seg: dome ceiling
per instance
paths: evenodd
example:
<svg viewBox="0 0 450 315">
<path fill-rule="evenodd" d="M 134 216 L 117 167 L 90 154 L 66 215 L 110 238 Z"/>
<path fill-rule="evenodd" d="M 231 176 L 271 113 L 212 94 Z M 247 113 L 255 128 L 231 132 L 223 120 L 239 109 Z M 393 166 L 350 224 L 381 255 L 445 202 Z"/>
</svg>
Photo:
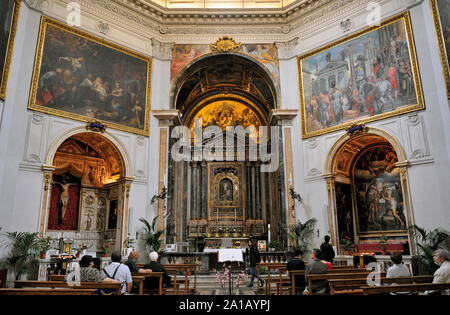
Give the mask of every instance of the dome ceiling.
<svg viewBox="0 0 450 315">
<path fill-rule="evenodd" d="M 244 9 L 267 8 L 284 8 L 297 1 L 295 0 L 151 0 L 151 2 L 155 3 L 165 8 L 175 8 L 216 9 Z"/>
</svg>

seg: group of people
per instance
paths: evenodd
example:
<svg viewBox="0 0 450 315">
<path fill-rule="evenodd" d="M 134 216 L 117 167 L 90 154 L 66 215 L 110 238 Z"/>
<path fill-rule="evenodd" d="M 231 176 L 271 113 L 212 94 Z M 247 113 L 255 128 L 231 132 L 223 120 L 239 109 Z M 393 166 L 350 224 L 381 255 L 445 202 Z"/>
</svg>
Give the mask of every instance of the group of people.
<svg viewBox="0 0 450 315">
<path fill-rule="evenodd" d="M 133 282 L 132 273 L 140 273 L 163 272 L 163 283 L 166 287 L 171 286 L 171 278 L 167 274 L 163 265 L 157 262 L 158 260 L 158 253 L 152 251 L 149 255 L 150 263 L 146 264 L 143 269 L 139 268 L 136 263 L 139 256 L 140 255 L 134 251 L 130 253 L 127 261 L 123 264 L 121 263 L 122 257 L 119 251 L 111 254 L 111 263 L 104 267 L 102 271 L 99 271 L 94 265 L 94 261 L 92 256 L 88 255 L 83 256 L 80 261 L 80 282 L 113 282 L 122 284 L 121 290 L 122 294 L 133 292 L 136 293 L 138 289 L 136 285 Z M 146 278 L 144 282 L 144 289 L 154 289 L 158 288 L 158 279 L 154 278 Z"/>
</svg>

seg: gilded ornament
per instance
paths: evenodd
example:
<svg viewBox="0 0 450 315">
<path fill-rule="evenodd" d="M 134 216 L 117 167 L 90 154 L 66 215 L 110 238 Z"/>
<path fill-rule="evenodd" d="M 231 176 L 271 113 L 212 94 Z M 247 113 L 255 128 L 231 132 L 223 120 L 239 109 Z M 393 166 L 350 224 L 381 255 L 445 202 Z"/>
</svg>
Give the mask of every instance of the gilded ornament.
<svg viewBox="0 0 450 315">
<path fill-rule="evenodd" d="M 234 52 L 239 51 L 242 45 L 242 43 L 236 43 L 236 41 L 230 37 L 226 36 L 223 36 L 225 37 L 219 39 L 214 43 L 210 45 L 211 50 L 214 52 Z"/>
</svg>

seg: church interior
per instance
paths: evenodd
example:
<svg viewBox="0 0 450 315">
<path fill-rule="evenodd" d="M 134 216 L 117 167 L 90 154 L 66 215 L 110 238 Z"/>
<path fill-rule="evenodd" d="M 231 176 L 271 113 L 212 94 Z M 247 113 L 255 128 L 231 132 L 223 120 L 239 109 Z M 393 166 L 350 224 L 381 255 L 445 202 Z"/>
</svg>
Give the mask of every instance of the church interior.
<svg viewBox="0 0 450 315">
<path fill-rule="evenodd" d="M 54 294 L 57 287 L 60 294 L 86 294 L 109 289 L 128 294 L 128 289 L 109 283 L 80 283 L 77 288 L 67 288 L 68 275 L 76 273 L 85 255 L 101 273 L 114 263 L 114 254 L 120 253 L 122 263 L 130 259 L 140 270 L 132 272 L 133 294 L 252 295 L 314 294 L 318 281 L 328 280 L 326 294 L 378 294 L 388 292 L 450 290 L 450 268 L 445 283 L 436 284 L 433 274 L 449 262 L 450 238 L 450 133 L 444 129 L 450 127 L 450 1 L 446 0 L 260 0 L 4 0 L 0 4 L 0 294 Z M 369 273 L 365 267 L 372 266 L 392 288 L 379 291 L 362 281 Z M 388 276 L 398 254 L 411 277 L 394 281 Z M 308 274 L 318 260 L 329 262 L 328 277 Z M 154 252 L 165 272 L 145 272 Z M 307 269 L 293 272 L 290 263 L 300 252 Z M 434 265 L 433 253 L 443 249 L 445 263 Z M 159 290 L 146 287 L 150 277 L 159 278 Z M 306 281 L 300 291 L 294 280 L 306 273 Z M 254 278 L 264 279 L 263 286 L 253 285 Z M 334 253 L 328 260 L 324 244 Z M 173 279 L 166 286 L 166 273 Z"/>
</svg>

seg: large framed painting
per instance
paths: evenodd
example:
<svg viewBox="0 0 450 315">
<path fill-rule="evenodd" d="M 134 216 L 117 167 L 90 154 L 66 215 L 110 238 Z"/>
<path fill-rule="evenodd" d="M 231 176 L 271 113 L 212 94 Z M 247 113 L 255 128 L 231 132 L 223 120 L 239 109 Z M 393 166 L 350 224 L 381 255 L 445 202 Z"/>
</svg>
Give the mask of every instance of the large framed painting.
<svg viewBox="0 0 450 315">
<path fill-rule="evenodd" d="M 405 12 L 385 21 L 379 26 L 372 27 L 302 56 L 298 57 L 299 82 L 302 129 L 302 137 L 305 139 L 345 129 L 357 123 L 362 124 L 394 116 L 424 109 L 425 107 L 409 12 Z"/>
<path fill-rule="evenodd" d="M 67 118 L 88 122 L 95 121 L 102 123 L 107 127 L 137 134 L 149 137 L 152 59 L 143 55 L 91 35 L 46 17 L 42 17 L 29 103 L 29 109 Z"/>
<path fill-rule="evenodd" d="M 445 79 L 447 90 L 447 95 L 450 99 L 450 68 L 449 64 L 450 48 L 450 0 L 430 0 L 437 38 L 443 71 Z"/>
<path fill-rule="evenodd" d="M 18 18 L 21 4 L 20 0 L 2 0 L 0 3 L 0 99 L 5 100 L 6 98 L 7 88 L 10 69 L 14 45 L 15 37 L 17 29 Z"/>
<path fill-rule="evenodd" d="M 390 232 L 405 233 L 407 229 L 406 216 L 406 211 L 404 202 L 400 171 L 396 165 L 398 158 L 392 146 L 388 145 L 377 145 L 369 148 L 361 152 L 355 163 L 353 171 L 353 184 L 357 211 L 356 218 L 358 233 L 363 234 L 370 234 L 384 232 Z"/>
</svg>

